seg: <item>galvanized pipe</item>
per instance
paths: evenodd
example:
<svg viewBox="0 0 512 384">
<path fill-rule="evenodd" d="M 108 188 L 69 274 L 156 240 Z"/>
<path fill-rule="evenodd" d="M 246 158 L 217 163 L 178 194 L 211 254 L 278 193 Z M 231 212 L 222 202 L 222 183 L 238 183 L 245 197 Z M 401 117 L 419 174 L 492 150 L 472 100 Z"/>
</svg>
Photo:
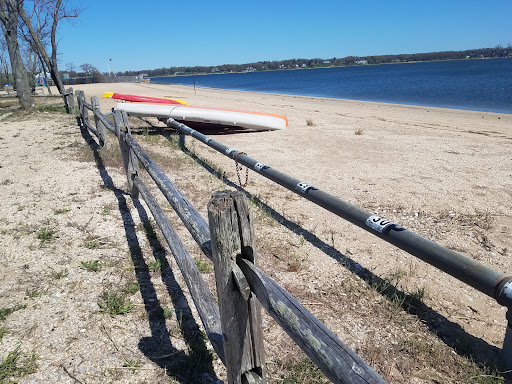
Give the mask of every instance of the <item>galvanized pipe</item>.
<svg viewBox="0 0 512 384">
<path fill-rule="evenodd" d="M 402 227 L 318 189 L 301 180 L 289 176 L 248 156 L 178 122 L 170 118 L 167 122 L 168 126 L 175 128 L 181 134 L 186 134 L 200 141 L 228 157 L 235 159 L 241 164 L 297 194 L 309 200 L 384 240 L 436 267 L 495 299 L 502 305 L 512 308 L 512 282 L 510 288 L 498 290 L 498 286 L 505 281 L 512 280 L 504 274 L 433 242 Z"/>
</svg>

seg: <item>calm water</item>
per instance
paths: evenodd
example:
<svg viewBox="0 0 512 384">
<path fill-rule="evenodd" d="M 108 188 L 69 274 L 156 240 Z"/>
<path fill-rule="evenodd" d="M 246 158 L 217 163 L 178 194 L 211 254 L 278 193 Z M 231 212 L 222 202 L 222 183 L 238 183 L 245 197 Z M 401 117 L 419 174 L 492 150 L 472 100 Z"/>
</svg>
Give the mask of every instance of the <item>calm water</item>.
<svg viewBox="0 0 512 384">
<path fill-rule="evenodd" d="M 394 65 L 372 65 L 352 67 L 242 73 L 207 75 L 195 75 L 196 86 L 249 91 L 335 98 L 395 103 L 461 109 L 497 112 L 512 114 L 512 58 L 506 59 L 490 59 L 398 64 Z M 193 85 L 193 76 L 179 76 L 175 77 L 153 77 L 151 81 L 175 84 Z"/>
</svg>

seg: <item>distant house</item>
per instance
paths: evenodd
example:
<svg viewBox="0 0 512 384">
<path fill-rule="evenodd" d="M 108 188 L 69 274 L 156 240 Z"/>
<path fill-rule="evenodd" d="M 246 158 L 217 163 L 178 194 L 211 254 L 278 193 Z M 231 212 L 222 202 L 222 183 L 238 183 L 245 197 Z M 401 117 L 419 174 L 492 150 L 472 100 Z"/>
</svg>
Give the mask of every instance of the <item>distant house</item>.
<svg viewBox="0 0 512 384">
<path fill-rule="evenodd" d="M 367 65 L 368 63 L 368 61 L 366 60 L 358 60 L 360 61 L 355 61 L 355 64 L 363 65 Z"/>
</svg>

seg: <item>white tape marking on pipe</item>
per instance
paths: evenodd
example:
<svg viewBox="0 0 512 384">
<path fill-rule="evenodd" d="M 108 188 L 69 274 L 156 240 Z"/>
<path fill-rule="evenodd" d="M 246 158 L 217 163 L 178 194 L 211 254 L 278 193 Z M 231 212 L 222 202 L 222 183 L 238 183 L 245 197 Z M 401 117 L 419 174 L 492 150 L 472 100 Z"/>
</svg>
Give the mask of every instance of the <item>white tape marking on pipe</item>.
<svg viewBox="0 0 512 384">
<path fill-rule="evenodd" d="M 509 281 L 505 286 L 503 290 L 504 293 L 506 297 L 512 299 L 512 281 Z"/>
<path fill-rule="evenodd" d="M 257 162 L 254 166 L 254 170 L 258 171 L 259 172 L 263 169 L 267 168 L 269 167 L 264 164 L 259 162 Z"/>
<path fill-rule="evenodd" d="M 389 226 L 394 224 L 393 223 L 381 217 L 376 215 L 369 216 L 366 220 L 365 224 L 369 227 L 381 233 Z"/>
<path fill-rule="evenodd" d="M 313 188 L 310 185 L 304 182 L 300 182 L 296 185 L 296 189 L 303 193 L 306 193 L 308 189 Z"/>
</svg>

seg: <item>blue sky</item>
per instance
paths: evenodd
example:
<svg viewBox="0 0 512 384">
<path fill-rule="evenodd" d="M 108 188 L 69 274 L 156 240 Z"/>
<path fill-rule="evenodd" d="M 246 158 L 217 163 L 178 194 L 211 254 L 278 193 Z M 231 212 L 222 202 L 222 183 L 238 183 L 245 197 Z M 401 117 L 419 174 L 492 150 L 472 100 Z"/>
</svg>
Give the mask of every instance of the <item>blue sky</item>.
<svg viewBox="0 0 512 384">
<path fill-rule="evenodd" d="M 269 1 L 265 0 L 242 1 L 220 0 L 216 1 L 132 0 L 68 0 L 84 9 L 78 20 L 71 22 L 62 21 L 59 27 L 59 61 L 61 70 L 70 62 L 79 65 L 87 62 L 106 72 L 111 58 L 114 71 L 139 70 L 175 66 L 215 65 L 295 58 L 323 58 L 423 52 L 491 47 L 512 44 L 512 0 L 432 0 L 428 1 L 376 0 Z"/>
</svg>

